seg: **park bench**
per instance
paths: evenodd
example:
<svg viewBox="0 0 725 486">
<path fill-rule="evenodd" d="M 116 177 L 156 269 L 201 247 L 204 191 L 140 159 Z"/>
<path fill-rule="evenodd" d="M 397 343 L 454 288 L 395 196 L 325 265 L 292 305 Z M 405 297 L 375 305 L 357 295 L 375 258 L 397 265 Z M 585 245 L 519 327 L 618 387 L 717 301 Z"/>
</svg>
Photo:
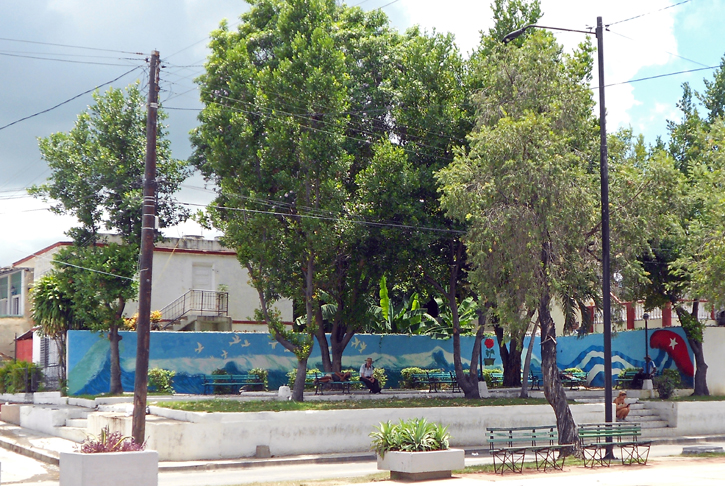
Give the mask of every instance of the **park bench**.
<svg viewBox="0 0 725 486">
<path fill-rule="evenodd" d="M 528 380 L 528 387 L 530 390 L 535 388 L 536 390 L 540 390 L 543 382 L 543 377 L 541 373 L 535 373 L 530 369 Z"/>
<path fill-rule="evenodd" d="M 621 372 L 617 377 L 616 387 L 622 389 L 628 388 L 631 386 L 632 382 L 636 376 L 641 370 L 629 370 Z"/>
<path fill-rule="evenodd" d="M 560 375 L 561 381 L 563 386 L 567 386 L 573 389 L 576 387 L 582 386 L 586 387 L 588 385 L 587 380 L 587 372 L 561 372 Z"/>
<path fill-rule="evenodd" d="M 203 375 L 203 390 L 204 394 L 212 393 L 216 387 L 232 387 L 235 391 L 231 393 L 238 393 L 242 387 L 257 387 L 263 390 L 264 386 L 264 382 L 255 374 L 243 373 L 245 374 L 221 374 Z"/>
<path fill-rule="evenodd" d="M 492 386 L 497 387 L 503 386 L 503 373 L 499 372 L 494 372 L 489 374 Z"/>
<path fill-rule="evenodd" d="M 544 425 L 546 426 L 495 428 L 487 428 L 489 451 L 493 458 L 494 468 L 495 473 L 503 474 L 506 470 L 522 473 L 526 453 L 533 453 L 536 463 L 537 470 L 562 469 L 566 457 L 561 455 L 561 449 L 572 445 L 558 445 L 558 434 L 556 425 Z"/>
<path fill-rule="evenodd" d="M 442 386 L 449 386 L 452 392 L 461 391 L 454 373 L 450 372 L 427 371 L 424 373 L 416 373 L 412 375 L 413 381 L 415 383 L 427 384 L 429 388 L 429 392 L 438 392 L 439 390 L 443 390 Z"/>
<path fill-rule="evenodd" d="M 321 373 L 313 372 L 314 377 L 313 377 L 312 381 L 315 388 L 315 395 L 323 395 L 325 389 L 330 390 L 341 390 L 343 394 L 351 394 L 351 387 L 358 387 L 362 384 L 359 379 L 359 372 L 351 372 L 351 376 L 349 380 L 341 381 L 320 381 L 320 379 L 328 373 Z"/>
<path fill-rule="evenodd" d="M 652 441 L 640 441 L 641 433 L 641 427 L 639 423 L 625 422 L 616 422 L 614 423 L 586 424 L 579 425 L 578 432 L 585 467 L 592 467 L 596 465 L 609 466 L 612 455 L 607 453 L 608 448 L 619 447 L 621 454 L 621 460 L 623 465 L 639 464 L 646 465 Z"/>
</svg>

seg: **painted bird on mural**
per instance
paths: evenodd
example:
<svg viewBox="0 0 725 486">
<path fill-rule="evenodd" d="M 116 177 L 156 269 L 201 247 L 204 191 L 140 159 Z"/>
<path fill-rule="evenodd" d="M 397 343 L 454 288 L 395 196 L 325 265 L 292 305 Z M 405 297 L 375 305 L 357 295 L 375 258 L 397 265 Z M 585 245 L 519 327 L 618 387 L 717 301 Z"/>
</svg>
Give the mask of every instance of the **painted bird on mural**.
<svg viewBox="0 0 725 486">
<path fill-rule="evenodd" d="M 233 340 L 229 342 L 230 347 L 231 346 L 235 344 L 239 344 L 241 341 L 241 340 L 240 336 L 236 335 L 234 335 Z"/>
<path fill-rule="evenodd" d="M 197 348 L 195 350 L 196 353 L 201 353 L 204 348 L 204 346 L 199 342 L 197 342 Z"/>
</svg>

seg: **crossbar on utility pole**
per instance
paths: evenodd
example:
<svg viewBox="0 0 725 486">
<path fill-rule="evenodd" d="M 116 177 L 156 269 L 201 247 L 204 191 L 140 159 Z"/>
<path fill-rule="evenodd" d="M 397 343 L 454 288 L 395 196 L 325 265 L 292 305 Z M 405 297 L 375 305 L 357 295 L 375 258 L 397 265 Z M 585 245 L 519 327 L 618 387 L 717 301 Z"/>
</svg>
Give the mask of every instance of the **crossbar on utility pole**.
<svg viewBox="0 0 725 486">
<path fill-rule="evenodd" d="M 150 58 L 146 135 L 147 140 L 146 149 L 143 194 L 143 206 L 140 255 L 139 260 L 139 307 L 137 323 L 137 348 L 134 393 L 134 404 L 132 430 L 132 436 L 135 442 L 142 444 L 145 440 L 145 428 L 147 401 L 147 379 L 149 362 L 152 273 L 155 228 L 156 172 L 156 148 L 159 66 L 159 52 L 154 50 Z"/>
</svg>

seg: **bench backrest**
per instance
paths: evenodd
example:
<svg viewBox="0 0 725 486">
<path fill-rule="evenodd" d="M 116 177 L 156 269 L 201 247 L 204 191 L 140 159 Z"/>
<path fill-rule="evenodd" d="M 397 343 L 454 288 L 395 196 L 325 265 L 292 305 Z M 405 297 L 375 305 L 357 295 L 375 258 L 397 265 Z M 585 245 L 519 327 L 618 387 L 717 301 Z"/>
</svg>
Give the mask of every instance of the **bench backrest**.
<svg viewBox="0 0 725 486">
<path fill-rule="evenodd" d="M 553 445 L 558 444 L 558 434 L 556 425 L 542 425 L 544 426 L 501 428 L 487 428 L 487 439 L 490 449 L 513 447 L 531 447 Z"/>
<path fill-rule="evenodd" d="M 606 442 L 608 437 L 614 442 L 633 441 L 637 441 L 641 434 L 641 426 L 639 423 L 625 422 L 615 422 L 613 423 L 585 424 L 580 424 L 578 428 L 578 434 L 581 442 Z"/>
</svg>

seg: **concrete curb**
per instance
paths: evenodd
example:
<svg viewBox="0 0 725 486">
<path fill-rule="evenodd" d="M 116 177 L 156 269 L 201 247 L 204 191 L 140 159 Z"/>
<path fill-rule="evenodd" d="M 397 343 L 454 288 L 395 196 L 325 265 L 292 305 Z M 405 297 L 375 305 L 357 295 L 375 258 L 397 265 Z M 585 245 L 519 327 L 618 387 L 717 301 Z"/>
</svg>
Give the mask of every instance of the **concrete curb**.
<svg viewBox="0 0 725 486">
<path fill-rule="evenodd" d="M 20 445 L 8 437 L 0 436 L 0 447 L 11 451 L 21 455 L 35 459 L 39 461 L 58 466 L 59 464 L 59 456 L 45 450 L 26 445 Z"/>
</svg>

